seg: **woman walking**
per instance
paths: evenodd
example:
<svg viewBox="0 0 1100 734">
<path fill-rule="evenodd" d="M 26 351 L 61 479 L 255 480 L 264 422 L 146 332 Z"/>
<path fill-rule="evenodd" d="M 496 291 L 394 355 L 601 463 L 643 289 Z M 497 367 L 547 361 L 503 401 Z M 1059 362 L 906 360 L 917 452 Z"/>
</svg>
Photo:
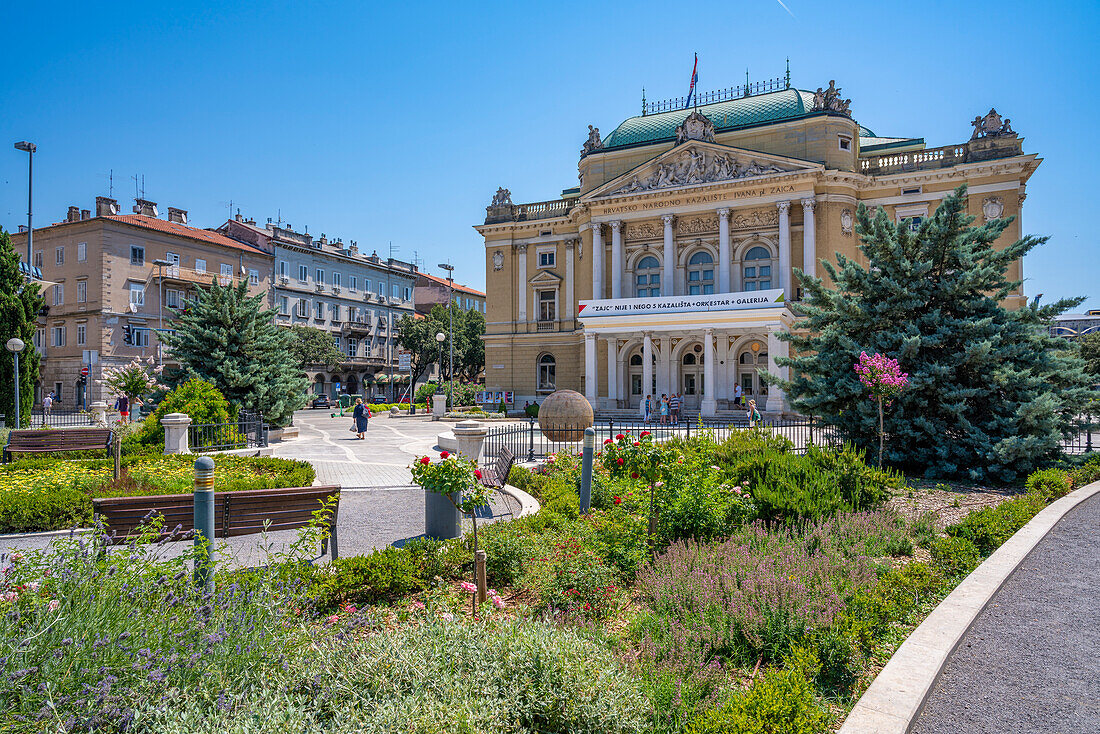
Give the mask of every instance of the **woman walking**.
<svg viewBox="0 0 1100 734">
<path fill-rule="evenodd" d="M 362 440 L 366 439 L 364 435 L 368 428 L 370 413 L 369 408 L 363 404 L 362 398 L 356 398 L 354 412 L 353 410 L 354 428 L 357 433 L 357 439 Z"/>
<path fill-rule="evenodd" d="M 668 422 L 669 412 L 669 400 L 666 394 L 662 394 L 659 405 L 660 415 L 660 424 L 664 425 Z"/>
<path fill-rule="evenodd" d="M 750 429 L 755 427 L 762 422 L 761 416 L 757 409 L 755 400 L 750 399 L 748 404 L 747 415 L 749 426 Z"/>
</svg>

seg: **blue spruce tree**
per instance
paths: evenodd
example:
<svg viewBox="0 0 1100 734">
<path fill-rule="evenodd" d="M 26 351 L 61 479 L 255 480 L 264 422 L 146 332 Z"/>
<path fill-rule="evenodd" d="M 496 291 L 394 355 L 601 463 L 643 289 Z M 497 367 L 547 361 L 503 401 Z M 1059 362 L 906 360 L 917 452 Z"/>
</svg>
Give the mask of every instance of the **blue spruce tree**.
<svg viewBox="0 0 1100 734">
<path fill-rule="evenodd" d="M 856 217 L 867 268 L 838 254 L 837 264 L 821 261 L 834 286 L 799 272 L 807 298 L 791 308 L 803 318 L 796 329 L 780 336 L 791 343 L 793 357 L 779 362 L 792 368 L 790 381 L 771 380 L 786 390 L 793 408 L 820 417 L 860 447 L 869 447 L 877 441 L 877 411 L 852 369 L 861 351 L 879 352 L 899 360 L 911 383 L 893 402 L 886 415 L 886 461 L 931 478 L 964 476 L 976 481 L 1014 482 L 1038 464 L 1057 457 L 1063 437 L 1077 430 L 1091 391 L 1081 358 L 1064 341 L 1048 334 L 1051 318 L 1081 303 L 1083 299 L 1065 299 L 1043 307 L 1034 302 L 1012 311 L 1002 301 L 1021 284 L 1007 279 L 1007 267 L 1047 239 L 1030 235 L 999 250 L 994 243 L 1013 219 L 996 219 L 976 227 L 968 213 L 965 185 L 944 199 L 934 215 L 912 232 L 907 222 L 893 223 L 881 208 L 872 216 L 861 203 Z"/>
</svg>

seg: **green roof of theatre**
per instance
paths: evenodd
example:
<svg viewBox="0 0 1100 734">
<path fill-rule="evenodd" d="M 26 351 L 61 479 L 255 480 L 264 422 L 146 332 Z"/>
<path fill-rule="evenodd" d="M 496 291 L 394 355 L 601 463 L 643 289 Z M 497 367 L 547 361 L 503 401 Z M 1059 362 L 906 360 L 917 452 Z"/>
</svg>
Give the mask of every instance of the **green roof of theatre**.
<svg viewBox="0 0 1100 734">
<path fill-rule="evenodd" d="M 814 93 L 793 88 L 699 106 L 698 110 L 709 118 L 718 134 L 725 131 L 800 118 L 811 114 Z M 603 150 L 630 147 L 675 139 L 675 130 L 695 108 L 691 108 L 632 117 L 622 122 L 603 142 Z"/>
</svg>

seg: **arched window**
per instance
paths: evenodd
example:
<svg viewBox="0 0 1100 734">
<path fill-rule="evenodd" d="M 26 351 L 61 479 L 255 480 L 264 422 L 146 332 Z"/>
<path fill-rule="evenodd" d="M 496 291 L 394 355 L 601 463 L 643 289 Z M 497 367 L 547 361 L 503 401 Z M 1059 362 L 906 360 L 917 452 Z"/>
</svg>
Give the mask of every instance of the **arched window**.
<svg viewBox="0 0 1100 734">
<path fill-rule="evenodd" d="M 650 256 L 644 256 L 637 264 L 635 268 L 635 275 L 636 297 L 656 297 L 660 295 L 660 264 L 656 257 Z"/>
<path fill-rule="evenodd" d="M 766 290 L 772 288 L 771 263 L 771 254 L 766 248 L 759 246 L 754 246 L 744 255 L 743 273 L 744 291 Z"/>
<path fill-rule="evenodd" d="M 696 356 L 692 353 L 688 353 L 684 355 L 683 360 L 683 365 L 696 365 Z"/>
<path fill-rule="evenodd" d="M 714 276 L 713 259 L 707 251 L 700 251 L 691 256 L 688 263 L 688 295 L 702 295 L 714 293 Z"/>
<path fill-rule="evenodd" d="M 635 354 L 631 356 L 629 362 L 630 366 L 642 366 L 642 358 L 640 354 Z"/>
<path fill-rule="evenodd" d="M 768 366 L 768 353 L 765 345 L 761 342 L 753 342 L 744 347 L 738 358 L 739 366 L 738 372 L 739 376 L 738 380 L 742 387 L 743 393 L 748 396 L 760 396 L 768 394 L 767 383 L 760 378 L 758 370 L 762 369 L 766 370 Z"/>
<path fill-rule="evenodd" d="M 538 391 L 554 391 L 556 380 L 556 360 L 551 354 L 543 354 L 538 361 L 537 387 Z"/>
</svg>

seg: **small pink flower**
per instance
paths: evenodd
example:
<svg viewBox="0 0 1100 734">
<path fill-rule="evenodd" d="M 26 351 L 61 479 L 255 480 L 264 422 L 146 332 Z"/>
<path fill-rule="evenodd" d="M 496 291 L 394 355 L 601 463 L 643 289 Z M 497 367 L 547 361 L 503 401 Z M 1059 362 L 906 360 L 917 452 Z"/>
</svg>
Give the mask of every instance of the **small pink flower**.
<svg viewBox="0 0 1100 734">
<path fill-rule="evenodd" d="M 7 602 L 14 602 L 18 600 L 19 594 L 14 591 L 8 591 L 0 595 L 0 601 Z"/>
<path fill-rule="evenodd" d="M 30 591 L 37 592 L 40 586 L 39 582 L 34 581 L 27 583 L 27 587 Z"/>
<path fill-rule="evenodd" d="M 499 609 L 503 609 L 506 603 L 498 595 L 490 597 L 492 604 Z"/>
<path fill-rule="evenodd" d="M 445 621 L 450 622 L 454 619 L 453 615 L 449 613 L 441 613 L 440 618 Z"/>
<path fill-rule="evenodd" d="M 461 587 L 465 592 L 469 593 L 473 593 L 477 591 L 477 587 L 473 584 L 469 582 L 463 581 L 461 583 Z"/>
<path fill-rule="evenodd" d="M 418 600 L 414 600 L 411 605 L 415 609 L 419 610 L 423 610 L 426 608 L 424 604 Z"/>
<path fill-rule="evenodd" d="M 334 614 L 326 618 L 326 623 L 330 625 L 335 624 L 339 619 L 339 615 Z"/>
</svg>

